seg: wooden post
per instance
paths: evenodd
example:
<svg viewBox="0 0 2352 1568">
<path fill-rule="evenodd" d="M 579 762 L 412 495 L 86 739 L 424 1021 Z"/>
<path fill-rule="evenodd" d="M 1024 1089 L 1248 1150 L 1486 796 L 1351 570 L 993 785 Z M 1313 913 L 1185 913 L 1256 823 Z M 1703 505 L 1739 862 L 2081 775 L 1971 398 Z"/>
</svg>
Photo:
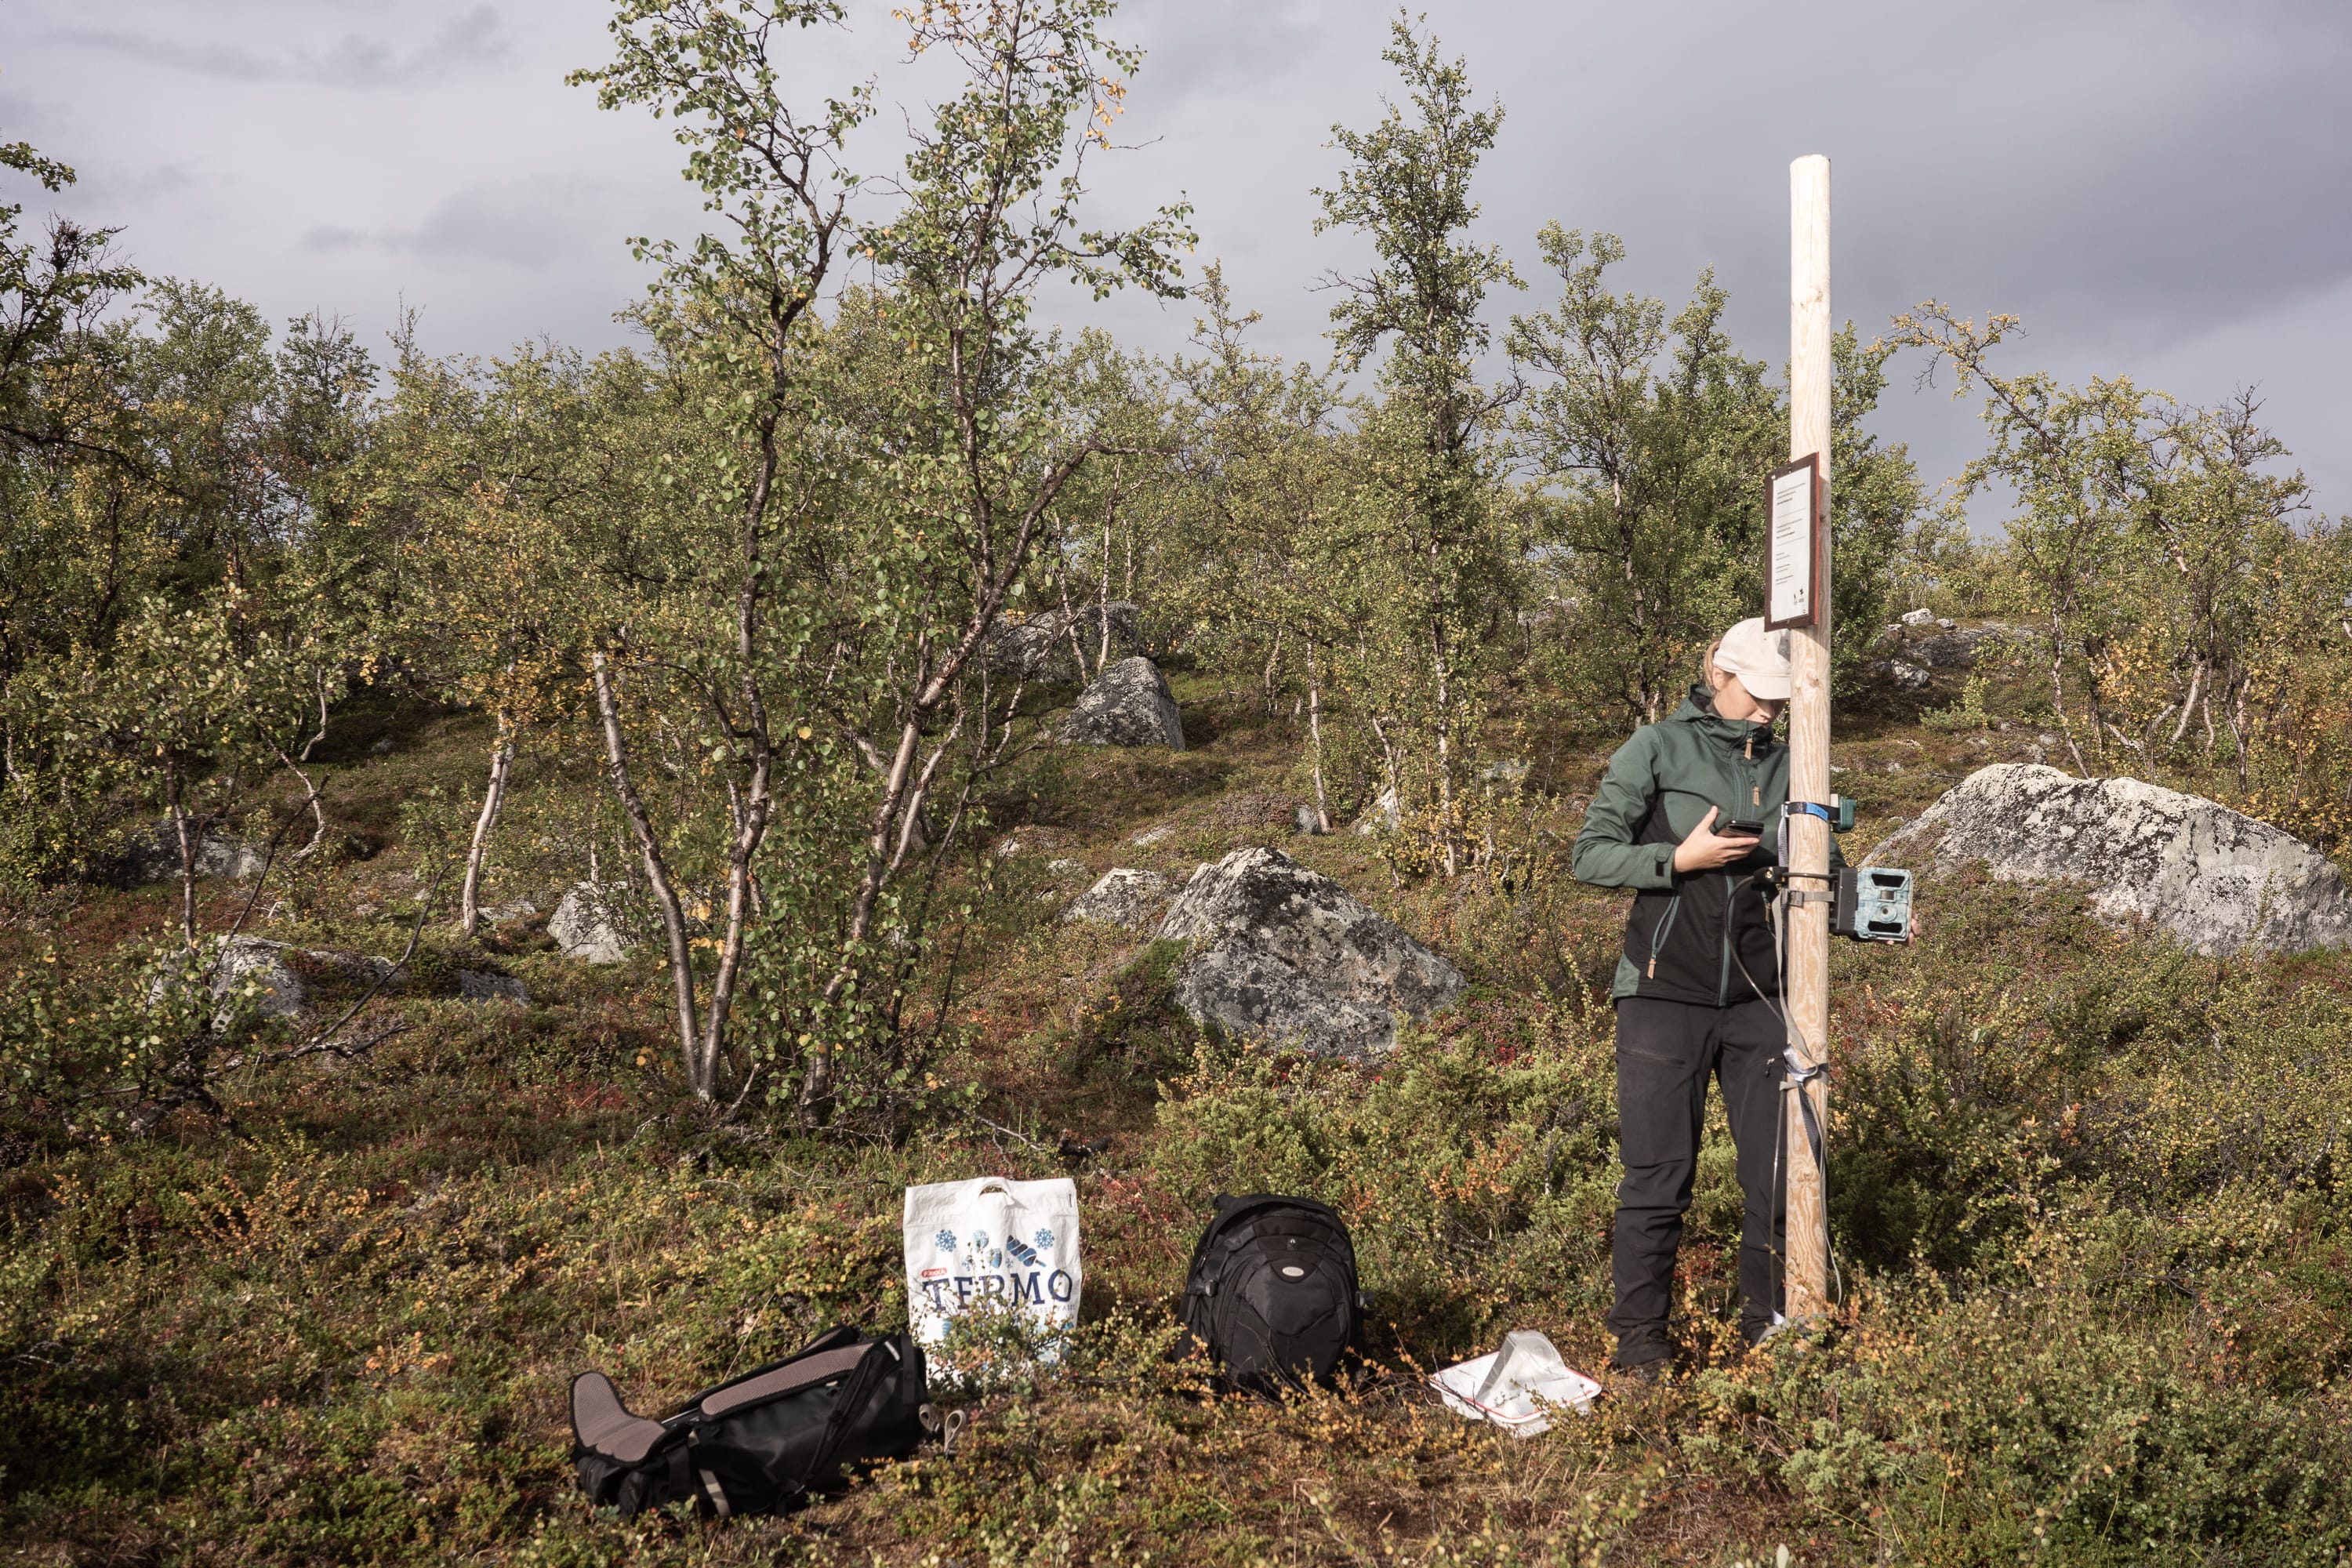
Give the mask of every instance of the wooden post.
<svg viewBox="0 0 2352 1568">
<path fill-rule="evenodd" d="M 1810 154 L 1790 164 L 1791 235 L 1790 458 L 1818 456 L 1822 526 L 1813 624 L 1790 630 L 1790 799 L 1826 803 L 1830 797 L 1829 751 L 1832 615 L 1829 508 L 1832 369 L 1830 289 L 1830 161 Z M 1825 1317 L 1829 1310 L 1827 1226 L 1822 1171 L 1816 1167 L 1798 1092 L 1784 1093 L 1787 1205 L 1786 1317 L 1798 1323 Z M 1787 1003 L 1791 1058 L 1811 1068 L 1826 1065 L 1830 902 L 1816 897 L 1790 902 Z M 1790 822 L 1791 888 L 1816 894 L 1827 889 L 1831 826 L 1814 816 L 1796 816 Z M 1827 1133 L 1827 1082 L 1814 1075 L 1801 1091 L 1812 1106 L 1814 1124 Z"/>
</svg>

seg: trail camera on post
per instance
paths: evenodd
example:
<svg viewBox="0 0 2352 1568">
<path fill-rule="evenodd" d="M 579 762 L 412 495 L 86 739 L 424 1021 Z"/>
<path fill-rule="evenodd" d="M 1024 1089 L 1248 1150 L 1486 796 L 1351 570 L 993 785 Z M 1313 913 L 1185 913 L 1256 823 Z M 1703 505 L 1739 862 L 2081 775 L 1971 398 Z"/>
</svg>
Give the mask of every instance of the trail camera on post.
<svg viewBox="0 0 2352 1568">
<path fill-rule="evenodd" d="M 1830 163 L 1811 154 L 1790 165 L 1791 230 L 1790 465 L 1773 475 L 1769 624 L 1790 626 L 1790 801 L 1829 802 L 1830 660 L 1832 630 L 1829 512 L 1832 365 L 1830 300 Z M 1784 1080 L 1787 1204 L 1786 1316 L 1798 1324 L 1827 1315 L 1828 1254 L 1822 1141 L 1827 1127 L 1825 1079 L 1828 1015 L 1828 943 L 1832 889 L 1829 880 L 1831 822 L 1810 812 L 1791 812 L 1787 823 L 1790 889 L 1788 897 L 1787 1077 Z"/>
</svg>

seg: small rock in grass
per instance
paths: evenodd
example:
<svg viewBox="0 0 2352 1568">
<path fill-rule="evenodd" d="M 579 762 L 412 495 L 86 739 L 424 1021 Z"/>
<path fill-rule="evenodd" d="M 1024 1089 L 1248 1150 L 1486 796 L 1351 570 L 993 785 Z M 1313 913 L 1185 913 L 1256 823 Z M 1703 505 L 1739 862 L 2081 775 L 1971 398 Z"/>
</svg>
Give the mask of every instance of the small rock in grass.
<svg viewBox="0 0 2352 1568">
<path fill-rule="evenodd" d="M 1923 689 L 1932 682 L 1932 672 L 1927 668 L 1902 659 L 1887 659 L 1874 662 L 1870 667 L 1872 672 L 1883 676 L 1899 689 L 1913 691 Z"/>
<path fill-rule="evenodd" d="M 500 1001 L 527 1005 L 530 1000 L 523 984 L 519 978 L 459 968 L 455 973 L 460 997 L 467 1002 L 478 1004 Z"/>
<path fill-rule="evenodd" d="M 1150 870 L 1115 867 L 1066 909 L 1063 919 L 1140 929 L 1167 898 L 1172 887 L 1168 879 Z"/>
<path fill-rule="evenodd" d="M 1383 789 L 1354 824 L 1353 832 L 1362 836 L 1372 836 L 1380 833 L 1396 831 L 1401 825 L 1401 808 L 1399 797 L 1394 787 Z"/>
<path fill-rule="evenodd" d="M 605 889 L 584 880 L 569 889 L 548 921 L 547 931 L 566 955 L 595 965 L 623 963 L 633 945 L 612 913 Z"/>
</svg>

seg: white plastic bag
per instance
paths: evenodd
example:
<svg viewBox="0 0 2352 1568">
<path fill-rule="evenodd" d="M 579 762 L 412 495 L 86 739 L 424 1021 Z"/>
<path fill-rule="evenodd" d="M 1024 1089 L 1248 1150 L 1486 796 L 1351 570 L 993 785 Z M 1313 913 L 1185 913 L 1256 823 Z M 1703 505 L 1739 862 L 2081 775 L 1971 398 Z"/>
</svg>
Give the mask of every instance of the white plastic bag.
<svg viewBox="0 0 2352 1568">
<path fill-rule="evenodd" d="M 1429 1378 L 1449 1408 L 1474 1420 L 1486 1420 L 1519 1436 L 1530 1436 L 1549 1429 L 1549 1414 L 1562 1406 L 1586 1412 L 1600 1384 L 1566 1366 L 1555 1346 L 1542 1334 L 1525 1331 L 1507 1333 L 1500 1350 L 1449 1367 Z"/>
<path fill-rule="evenodd" d="M 974 1312 L 1016 1315 L 1041 1360 L 1055 1360 L 1063 1335 L 1076 1320 L 1082 1275 L 1076 1184 L 1067 1178 L 1024 1182 L 992 1177 L 910 1187 L 906 1190 L 903 1229 L 910 1329 L 928 1352 L 944 1340 L 951 1321 Z"/>
</svg>

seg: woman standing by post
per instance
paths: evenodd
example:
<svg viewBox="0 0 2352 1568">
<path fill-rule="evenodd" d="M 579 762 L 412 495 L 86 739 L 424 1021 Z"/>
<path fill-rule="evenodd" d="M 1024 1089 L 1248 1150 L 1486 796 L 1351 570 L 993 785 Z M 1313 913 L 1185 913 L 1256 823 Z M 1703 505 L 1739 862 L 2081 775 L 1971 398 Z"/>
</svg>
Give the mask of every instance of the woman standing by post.
<svg viewBox="0 0 2352 1568">
<path fill-rule="evenodd" d="M 1647 1380 L 1667 1370 L 1669 1307 L 1683 1216 L 1689 1205 L 1710 1076 L 1721 1082 L 1746 1208 L 1738 1269 L 1743 1338 L 1752 1346 L 1768 1333 L 1780 1313 L 1785 1211 L 1778 1176 L 1785 1029 L 1778 1010 L 1779 970 L 1767 893 L 1757 874 L 1775 861 L 1774 838 L 1788 788 L 1789 751 L 1771 731 L 1790 695 L 1789 635 L 1753 618 L 1736 624 L 1706 652 L 1700 683 L 1668 720 L 1642 728 L 1612 756 L 1573 848 L 1572 873 L 1586 883 L 1636 889 L 1614 984 L 1621 1176 L 1612 1248 L 1614 1367 Z"/>
</svg>

